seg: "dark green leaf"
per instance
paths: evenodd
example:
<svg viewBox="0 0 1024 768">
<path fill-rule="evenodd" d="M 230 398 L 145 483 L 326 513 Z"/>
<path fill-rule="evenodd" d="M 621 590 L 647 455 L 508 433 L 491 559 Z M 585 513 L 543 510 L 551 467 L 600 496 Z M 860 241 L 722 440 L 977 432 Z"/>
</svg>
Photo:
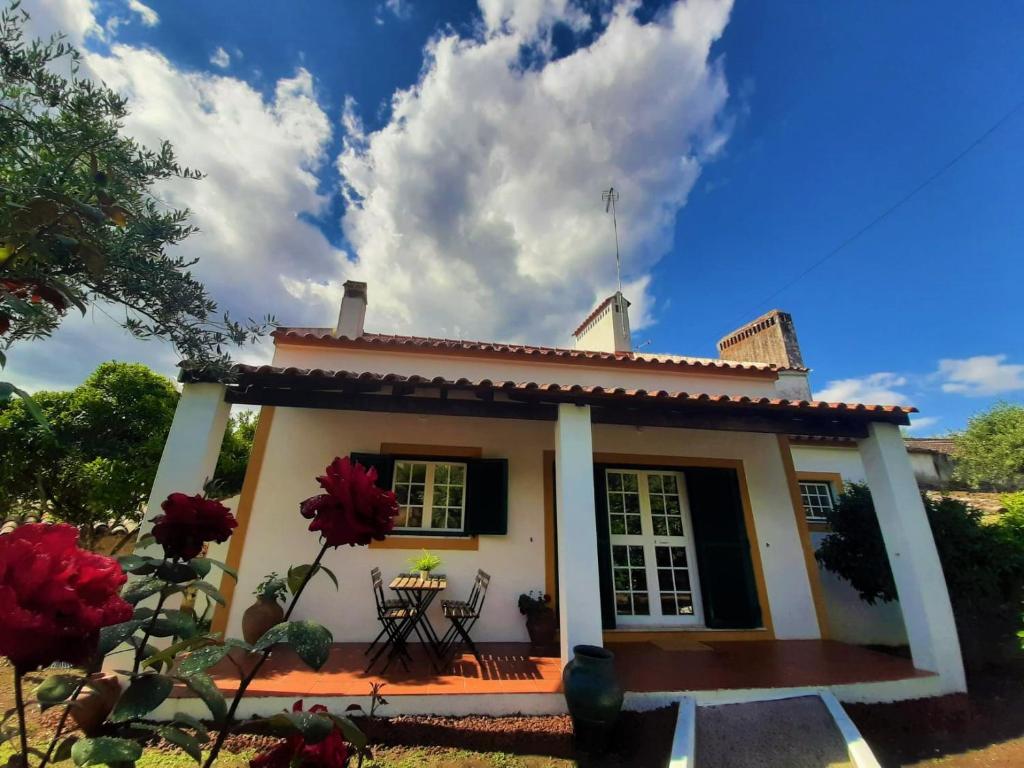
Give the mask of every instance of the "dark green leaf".
<svg viewBox="0 0 1024 768">
<path fill-rule="evenodd" d="M 127 573 L 135 575 L 147 575 L 153 573 L 160 561 L 155 558 L 132 554 L 119 556 L 117 559 L 123 570 Z"/>
<path fill-rule="evenodd" d="M 197 630 L 195 619 L 191 612 L 165 609 L 160 617 L 154 622 L 151 634 L 156 637 L 167 637 L 176 636 L 186 639 L 194 636 Z"/>
<path fill-rule="evenodd" d="M 139 550 L 150 546 L 156 543 L 155 536 L 151 533 L 147 533 L 138 538 L 136 544 L 136 549 Z"/>
<path fill-rule="evenodd" d="M 127 584 L 122 591 L 122 598 L 133 605 L 160 592 L 164 585 L 162 581 L 158 579 L 150 577 L 133 581 Z"/>
<path fill-rule="evenodd" d="M 231 649 L 228 645 L 210 645 L 195 650 L 179 661 L 177 669 L 178 674 L 185 675 L 190 675 L 197 672 L 201 672 L 221 661 Z"/>
<path fill-rule="evenodd" d="M 190 581 L 202 576 L 190 563 L 178 562 L 164 562 L 156 570 L 157 577 L 171 583 L 179 584 Z"/>
<path fill-rule="evenodd" d="M 346 741 L 350 743 L 358 749 L 366 748 L 368 740 L 366 736 L 350 717 L 333 714 L 328 714 L 329 717 L 342 733 Z"/>
<path fill-rule="evenodd" d="M 217 589 L 207 582 L 203 581 L 195 581 L 190 584 L 205 594 L 220 605 L 226 605 L 225 599 Z"/>
<path fill-rule="evenodd" d="M 289 590 L 293 595 L 295 594 L 305 578 L 306 574 L 311 568 L 311 564 L 295 566 L 289 568 L 287 578 L 287 585 Z"/>
<path fill-rule="evenodd" d="M 327 660 L 333 636 L 328 629 L 313 621 L 305 620 L 286 622 L 277 625 L 266 632 L 254 646 L 255 651 L 263 651 L 278 643 L 284 643 L 290 646 L 305 663 L 315 670 L 319 670 Z"/>
<path fill-rule="evenodd" d="M 166 726 L 159 729 L 159 734 L 167 741 L 178 746 L 198 763 L 202 759 L 200 747 L 196 738 L 190 734 L 170 726 Z"/>
<path fill-rule="evenodd" d="M 336 589 L 336 590 L 340 589 L 339 582 L 335 574 L 329 569 L 322 564 L 318 566 L 318 572 L 323 571 L 332 581 Z"/>
<path fill-rule="evenodd" d="M 117 646 L 126 641 L 145 623 L 144 620 L 133 619 L 129 621 L 101 628 L 99 635 L 99 641 L 98 650 L 100 655 L 104 656 L 114 650 Z"/>
<path fill-rule="evenodd" d="M 209 676 L 202 672 L 198 672 L 187 676 L 182 676 L 178 678 L 203 700 L 210 712 L 214 722 L 219 723 L 223 721 L 227 711 L 226 701 Z"/>
<path fill-rule="evenodd" d="M 52 762 L 56 763 L 65 761 L 71 758 L 72 754 L 72 749 L 75 743 L 79 740 L 79 736 L 68 736 L 59 743 L 54 751 L 52 758 Z"/>
<path fill-rule="evenodd" d="M 302 734 L 305 743 L 313 744 L 322 741 L 329 736 L 334 727 L 332 720 L 327 716 L 315 713 L 300 712 L 282 712 L 274 715 L 267 720 L 268 724 L 275 728 L 287 731 L 296 731 Z"/>
<path fill-rule="evenodd" d="M 158 707 L 169 695 L 173 687 L 173 679 L 154 673 L 147 673 L 132 680 L 128 687 L 122 694 L 110 717 L 112 722 L 123 722 L 144 717 Z"/>
<path fill-rule="evenodd" d="M 196 560 L 202 560 L 220 569 L 228 575 L 237 580 L 238 576 L 237 570 L 223 562 L 212 558 L 196 558 Z"/>
<path fill-rule="evenodd" d="M 142 756 L 142 748 L 140 744 L 132 740 L 103 736 L 99 737 L 82 739 L 76 742 L 71 749 L 71 756 L 77 766 L 83 768 L 87 766 L 100 764 L 113 765 L 118 763 L 135 762 Z"/>
<path fill-rule="evenodd" d="M 159 651 L 156 650 L 144 660 L 143 667 L 147 667 L 159 664 L 169 664 L 176 656 L 180 652 L 197 647 L 206 643 L 208 638 L 198 635 L 191 638 L 185 639 L 171 645 Z"/>
<path fill-rule="evenodd" d="M 210 561 L 204 558 L 194 558 L 189 561 L 189 565 L 193 570 L 198 578 L 205 578 L 209 573 L 211 569 L 211 565 Z"/>
<path fill-rule="evenodd" d="M 35 694 L 42 710 L 64 702 L 69 698 L 80 685 L 82 681 L 82 676 L 64 674 L 55 674 L 45 679 L 35 690 Z"/>
</svg>

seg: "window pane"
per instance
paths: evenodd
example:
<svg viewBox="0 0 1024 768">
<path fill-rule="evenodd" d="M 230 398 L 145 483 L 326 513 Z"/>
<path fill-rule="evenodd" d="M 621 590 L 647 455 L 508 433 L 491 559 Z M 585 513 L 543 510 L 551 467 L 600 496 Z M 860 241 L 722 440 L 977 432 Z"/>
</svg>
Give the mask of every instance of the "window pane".
<svg viewBox="0 0 1024 768">
<path fill-rule="evenodd" d="M 449 486 L 448 491 L 447 502 L 449 506 L 461 507 L 463 504 L 464 488 L 460 486 Z"/>
<path fill-rule="evenodd" d="M 419 506 L 409 508 L 408 524 L 407 522 L 408 527 L 421 527 L 423 523 L 423 508 Z"/>
<path fill-rule="evenodd" d="M 435 471 L 434 480 L 435 484 L 447 484 L 448 482 L 450 465 L 446 464 L 437 464 L 435 467 Z"/>
<path fill-rule="evenodd" d="M 449 528 L 460 530 L 463 528 L 462 511 L 459 509 L 453 509 L 449 511 L 448 520 Z"/>
<path fill-rule="evenodd" d="M 631 595 L 628 593 L 616 593 L 616 611 L 617 615 L 632 615 L 631 600 Z"/>
<path fill-rule="evenodd" d="M 653 525 L 653 533 L 657 536 L 663 536 L 668 535 L 668 527 L 666 523 L 666 519 L 663 517 L 654 517 L 652 521 Z"/>
<path fill-rule="evenodd" d="M 665 569 L 659 569 L 658 573 L 659 587 L 660 590 L 669 592 L 674 590 L 672 575 L 672 571 Z"/>
<path fill-rule="evenodd" d="M 643 567 L 645 564 L 644 551 L 642 546 L 629 546 L 629 551 L 630 565 L 636 567 Z"/>
<path fill-rule="evenodd" d="M 626 494 L 623 496 L 625 512 L 640 515 L 640 502 L 638 494 Z"/>
<path fill-rule="evenodd" d="M 431 527 L 436 528 L 446 528 L 446 509 L 442 507 L 443 508 L 433 508 L 431 516 Z"/>
<path fill-rule="evenodd" d="M 692 594 L 677 594 L 677 600 L 679 604 L 679 615 L 693 615 L 694 613 L 692 598 Z"/>
<path fill-rule="evenodd" d="M 621 535 L 626 533 L 625 517 L 620 515 L 610 517 L 610 534 Z"/>
<path fill-rule="evenodd" d="M 622 476 L 618 473 L 610 472 L 607 475 L 608 490 L 613 491 L 618 491 L 622 489 Z"/>
<path fill-rule="evenodd" d="M 683 536 L 684 534 L 682 520 L 674 517 L 668 519 L 668 529 L 669 527 L 668 535 L 675 536 Z"/>
<path fill-rule="evenodd" d="M 406 485 L 401 485 L 397 487 L 395 492 L 398 504 L 403 505 L 408 503 L 409 493 L 409 487 Z"/>
<path fill-rule="evenodd" d="M 433 492 L 433 505 L 436 507 L 440 506 L 441 507 L 445 506 L 447 502 L 447 492 L 445 487 L 440 487 L 435 485 Z"/>
<path fill-rule="evenodd" d="M 627 518 L 627 533 L 630 535 L 639 535 L 642 533 L 641 526 L 641 520 L 639 515 L 629 515 Z"/>
<path fill-rule="evenodd" d="M 624 511 L 624 504 L 622 495 L 617 493 L 609 495 L 609 511 L 613 514 L 622 514 Z"/>
<path fill-rule="evenodd" d="M 450 469 L 449 482 L 460 485 L 464 484 L 465 468 L 463 465 L 452 465 Z"/>
<path fill-rule="evenodd" d="M 411 476 L 412 481 L 418 483 L 424 483 L 426 478 L 426 464 L 417 463 L 412 465 Z"/>
<path fill-rule="evenodd" d="M 627 491 L 634 492 L 634 493 L 638 491 L 638 486 L 637 475 L 632 473 L 622 475 L 623 488 Z"/>
<path fill-rule="evenodd" d="M 676 601 L 675 596 L 670 593 L 665 595 L 664 592 L 661 596 L 661 608 L 663 616 L 672 616 L 676 614 Z"/>
<path fill-rule="evenodd" d="M 403 527 L 407 526 L 408 522 L 408 507 L 401 507 L 398 514 L 395 519 L 395 527 Z"/>
<path fill-rule="evenodd" d="M 630 587 L 630 578 L 628 569 L 614 569 L 614 588 L 617 590 L 628 590 Z"/>
<path fill-rule="evenodd" d="M 656 562 L 659 567 L 669 567 L 671 564 L 669 550 L 665 547 L 656 547 Z"/>
<path fill-rule="evenodd" d="M 660 494 L 662 493 L 662 477 L 659 475 L 650 475 L 648 478 L 648 485 L 651 493 Z"/>
<path fill-rule="evenodd" d="M 649 598 L 647 592 L 641 593 L 634 593 L 634 611 L 635 615 L 650 615 L 649 602 Z"/>
<path fill-rule="evenodd" d="M 678 493 L 678 490 L 675 476 L 664 476 L 664 489 L 665 493 L 674 495 Z"/>
<path fill-rule="evenodd" d="M 627 552 L 626 546 L 618 545 L 612 546 L 613 562 L 614 566 L 624 566 L 628 565 Z"/>
<path fill-rule="evenodd" d="M 421 506 L 424 504 L 425 492 L 425 487 L 421 485 L 417 486 L 411 486 L 410 491 L 410 502 L 412 505 Z"/>
</svg>

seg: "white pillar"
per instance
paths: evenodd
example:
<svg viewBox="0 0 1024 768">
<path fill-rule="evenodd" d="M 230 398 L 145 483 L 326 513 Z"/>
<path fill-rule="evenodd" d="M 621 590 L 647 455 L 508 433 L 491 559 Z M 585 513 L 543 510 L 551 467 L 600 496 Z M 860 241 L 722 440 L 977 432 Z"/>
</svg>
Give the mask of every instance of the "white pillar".
<svg viewBox="0 0 1024 768">
<path fill-rule="evenodd" d="M 870 423 L 868 437 L 857 442 L 893 574 L 915 667 L 940 674 L 949 691 L 966 691 L 966 685 L 958 637 L 946 584 L 932 533 L 903 439 L 897 426 L 885 423 Z"/>
<path fill-rule="evenodd" d="M 225 401 L 226 386 L 220 384 L 208 383 L 186 383 L 183 387 L 158 467 L 148 504 L 139 532 L 140 537 L 152 529 L 151 518 L 159 514 L 161 504 L 172 491 L 193 494 L 201 492 L 205 482 L 213 476 L 224 436 L 231 405 Z"/>
<path fill-rule="evenodd" d="M 596 529 L 592 437 L 589 406 L 559 404 L 556 427 L 555 454 L 558 571 L 561 656 L 563 666 L 571 659 L 573 646 L 581 644 L 603 646 Z"/>
</svg>

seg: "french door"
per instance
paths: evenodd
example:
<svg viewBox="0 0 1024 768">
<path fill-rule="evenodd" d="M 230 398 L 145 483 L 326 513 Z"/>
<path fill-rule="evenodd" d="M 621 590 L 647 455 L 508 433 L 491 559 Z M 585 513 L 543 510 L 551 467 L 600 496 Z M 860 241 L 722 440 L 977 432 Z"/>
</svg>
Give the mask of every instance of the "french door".
<svg viewBox="0 0 1024 768">
<path fill-rule="evenodd" d="M 618 626 L 672 626 L 701 624 L 703 620 L 691 521 L 687 503 L 682 473 L 658 470 L 606 469 L 606 486 L 616 621 Z"/>
</svg>

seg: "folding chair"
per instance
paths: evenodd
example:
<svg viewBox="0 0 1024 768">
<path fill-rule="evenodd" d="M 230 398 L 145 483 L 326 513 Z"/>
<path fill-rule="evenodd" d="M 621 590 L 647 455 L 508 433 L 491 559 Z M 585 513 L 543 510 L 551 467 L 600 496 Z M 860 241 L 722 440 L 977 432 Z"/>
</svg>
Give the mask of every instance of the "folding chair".
<svg viewBox="0 0 1024 768">
<path fill-rule="evenodd" d="M 384 668 L 384 672 L 397 654 L 405 671 L 409 671 L 407 660 L 410 656 L 405 644 L 405 637 L 409 633 L 404 629 L 408 622 L 416 617 L 418 611 L 401 600 L 386 599 L 380 569 L 375 568 L 370 571 L 378 620 L 382 626 L 381 632 L 368 649 L 367 653 L 386 634 L 387 640 L 371 659 L 366 668 L 368 672 L 384 652 L 391 648 L 388 660 Z"/>
<path fill-rule="evenodd" d="M 395 608 L 402 608 L 406 607 L 406 603 L 403 599 L 393 598 L 389 599 L 385 597 L 383 589 L 383 583 L 381 571 L 379 567 L 375 567 L 371 569 L 371 577 L 379 621 L 384 622 L 381 618 L 381 605 L 386 609 Z M 364 651 L 364 655 L 369 655 L 374 648 L 388 632 L 388 628 L 385 624 L 371 643 Z"/>
<path fill-rule="evenodd" d="M 446 656 L 449 651 L 460 638 L 480 664 L 483 664 L 481 656 L 469 633 L 480 617 L 491 576 L 482 570 L 478 570 L 469 598 L 465 601 L 448 600 L 442 601 L 442 614 L 451 622 L 451 626 L 446 632 L 441 641 L 442 655 Z"/>
</svg>

